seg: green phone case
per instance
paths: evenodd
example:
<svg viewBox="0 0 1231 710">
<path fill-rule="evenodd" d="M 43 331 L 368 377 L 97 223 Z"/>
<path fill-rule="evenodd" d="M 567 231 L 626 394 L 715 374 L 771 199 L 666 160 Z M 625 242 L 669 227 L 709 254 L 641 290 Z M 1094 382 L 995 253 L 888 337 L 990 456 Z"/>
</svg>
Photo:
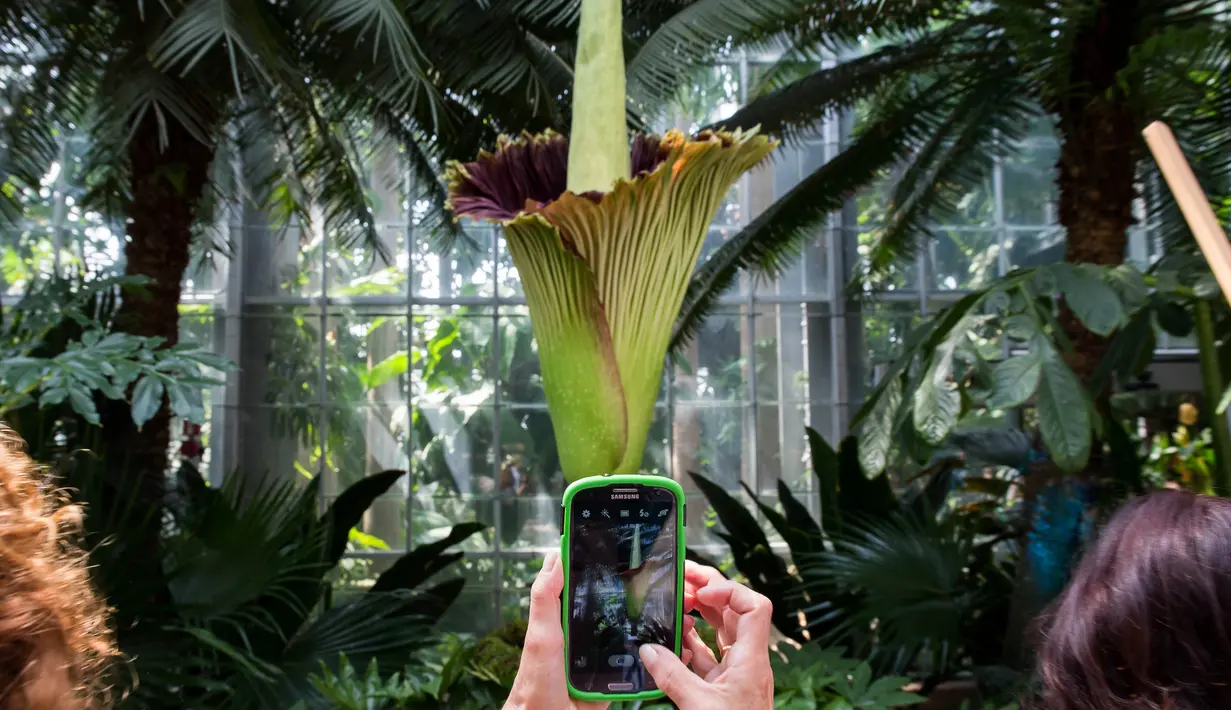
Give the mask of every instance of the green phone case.
<svg viewBox="0 0 1231 710">
<path fill-rule="evenodd" d="M 565 675 L 570 697 L 588 701 L 649 700 L 665 697 L 661 690 L 644 691 L 636 693 L 604 693 L 581 691 L 572 686 L 567 665 L 569 656 L 568 621 L 571 601 L 569 571 L 571 542 L 569 534 L 572 513 L 571 502 L 577 492 L 584 489 L 625 484 L 651 485 L 669 489 L 675 494 L 677 503 L 676 509 L 677 541 L 676 608 L 674 652 L 678 657 L 681 653 L 682 639 L 684 580 L 685 531 L 684 511 L 685 495 L 681 486 L 674 480 L 661 476 L 624 474 L 588 477 L 573 483 L 565 490 L 562 503 L 564 512 L 561 558 L 565 574 L 562 610 L 562 620 L 565 642 Z"/>
</svg>

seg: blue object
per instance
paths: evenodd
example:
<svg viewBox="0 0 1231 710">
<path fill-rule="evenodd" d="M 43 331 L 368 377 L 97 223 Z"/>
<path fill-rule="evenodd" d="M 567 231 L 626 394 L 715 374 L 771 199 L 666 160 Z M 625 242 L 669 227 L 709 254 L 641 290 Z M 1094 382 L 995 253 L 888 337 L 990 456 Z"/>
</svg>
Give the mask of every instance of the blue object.
<svg viewBox="0 0 1231 710">
<path fill-rule="evenodd" d="M 1063 590 L 1069 580 L 1074 561 L 1078 557 L 1093 534 L 1097 495 L 1095 485 L 1070 479 L 1048 484 L 1039 494 L 1036 500 L 1032 526 L 1027 535 L 1027 562 L 1036 600 L 1045 605 Z"/>
</svg>

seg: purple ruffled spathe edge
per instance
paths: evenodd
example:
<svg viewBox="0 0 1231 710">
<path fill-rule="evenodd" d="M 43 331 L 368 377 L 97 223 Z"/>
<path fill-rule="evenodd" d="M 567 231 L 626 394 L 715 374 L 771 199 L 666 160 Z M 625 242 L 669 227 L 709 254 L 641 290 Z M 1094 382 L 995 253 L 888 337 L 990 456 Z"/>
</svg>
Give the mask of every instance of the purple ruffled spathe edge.
<svg viewBox="0 0 1231 710">
<path fill-rule="evenodd" d="M 527 209 L 527 204 L 540 208 L 560 197 L 567 189 L 568 138 L 550 132 L 538 136 L 525 134 L 518 140 L 502 139 L 495 153 L 484 152 L 473 162 L 452 165 L 448 173 L 450 198 L 450 207 L 456 216 L 508 222 Z M 665 160 L 670 152 L 657 135 L 638 134 L 633 139 L 630 158 L 631 173 L 634 177 L 651 172 Z M 602 192 L 591 192 L 583 195 L 597 203 L 602 197 Z"/>
</svg>

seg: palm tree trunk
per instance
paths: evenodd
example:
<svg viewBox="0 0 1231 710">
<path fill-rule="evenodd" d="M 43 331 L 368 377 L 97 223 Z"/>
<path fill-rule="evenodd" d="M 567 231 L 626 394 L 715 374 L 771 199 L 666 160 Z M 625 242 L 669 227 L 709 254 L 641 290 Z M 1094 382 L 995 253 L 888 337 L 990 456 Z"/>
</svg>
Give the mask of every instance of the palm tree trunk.
<svg viewBox="0 0 1231 710">
<path fill-rule="evenodd" d="M 161 127 L 152 111 L 140 123 L 129 146 L 131 201 L 128 208 L 128 240 L 125 245 L 125 275 L 148 278 L 146 286 L 126 288 L 115 317 L 117 330 L 137 335 L 162 338 L 166 347 L 178 343 L 178 309 L 182 281 L 189 264 L 189 252 L 196 209 L 202 195 L 215 149 L 198 141 L 180 124 L 167 115 Z M 142 484 L 151 486 L 150 495 L 157 496 L 167 465 L 167 453 L 170 443 L 170 413 L 164 401 L 157 414 L 140 429 L 133 425 L 130 407 L 124 402 L 113 402 L 102 408 L 103 425 L 111 453 L 110 468 L 141 476 Z"/>
<path fill-rule="evenodd" d="M 1116 265 L 1124 261 L 1136 192 L 1136 168 L 1141 142 L 1137 121 L 1117 84 L 1117 75 L 1127 64 L 1131 48 L 1138 42 L 1140 31 L 1136 24 L 1136 0 L 1104 1 L 1073 45 L 1068 91 L 1049 108 L 1058 115 L 1061 146 L 1058 164 L 1059 220 L 1066 231 L 1065 262 Z M 1029 662 L 1030 624 L 1067 580 L 1067 574 L 1092 526 L 1100 470 L 1103 466 L 1102 446 L 1095 442 L 1087 469 L 1075 477 L 1062 477 L 1059 469 L 1049 461 L 1033 466 L 1022 489 L 1030 540 L 1021 542 L 1015 589 L 1005 641 L 1006 662 L 1021 667 Z M 1073 347 L 1065 359 L 1078 377 L 1088 383 L 1106 353 L 1108 341 L 1085 328 L 1066 305 L 1061 308 L 1060 323 Z M 1101 414 L 1107 411 L 1108 392 L 1093 393 Z"/>
</svg>

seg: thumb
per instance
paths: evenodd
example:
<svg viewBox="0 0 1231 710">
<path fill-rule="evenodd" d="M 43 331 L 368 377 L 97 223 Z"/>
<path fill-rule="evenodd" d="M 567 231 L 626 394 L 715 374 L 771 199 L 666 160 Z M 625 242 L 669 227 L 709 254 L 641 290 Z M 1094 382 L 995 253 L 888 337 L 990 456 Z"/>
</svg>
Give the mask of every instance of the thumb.
<svg viewBox="0 0 1231 710">
<path fill-rule="evenodd" d="M 644 644 L 639 649 L 640 658 L 646 669 L 654 679 L 657 687 L 681 708 L 706 707 L 707 683 L 687 668 L 679 658 L 666 648 L 655 644 Z"/>
</svg>

